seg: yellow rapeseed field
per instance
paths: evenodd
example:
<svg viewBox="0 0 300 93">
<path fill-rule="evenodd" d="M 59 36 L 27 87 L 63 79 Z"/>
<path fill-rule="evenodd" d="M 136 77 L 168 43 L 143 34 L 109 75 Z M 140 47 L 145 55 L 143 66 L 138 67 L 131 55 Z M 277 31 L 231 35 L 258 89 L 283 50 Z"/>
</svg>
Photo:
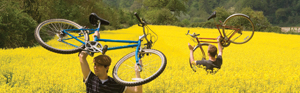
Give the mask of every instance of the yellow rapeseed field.
<svg viewBox="0 0 300 93">
<path fill-rule="evenodd" d="M 189 56 L 188 43 L 195 44 L 186 34 L 187 30 L 201 34 L 200 37 L 210 37 L 214 38 L 219 35 L 217 29 L 195 28 L 185 28 L 173 26 L 165 26 L 149 25 L 150 28 L 158 34 L 158 40 L 153 48 L 164 53 L 167 58 L 167 66 L 163 73 L 156 79 L 142 86 L 145 93 L 194 93 L 217 92 L 285 92 L 300 92 L 300 60 L 299 56 L 300 52 L 300 35 L 279 34 L 275 33 L 255 32 L 253 38 L 247 43 L 238 45 L 232 44 L 224 49 L 223 54 L 223 64 L 220 70 L 214 75 L 207 74 L 203 69 L 195 73 L 190 69 L 188 61 Z M 0 51 L 0 92 L 14 92 L 18 93 L 39 92 L 85 92 L 85 87 L 79 61 L 77 54 L 60 54 L 51 52 L 40 46 L 30 48 L 2 49 Z M 127 29 L 115 30 L 111 31 L 109 30 L 101 32 L 101 38 L 112 39 L 137 40 L 138 36 L 142 35 L 142 28 L 135 25 Z M 112 69 L 117 61 L 127 54 L 134 51 L 136 48 L 125 48 L 127 49 L 111 50 L 106 52 L 111 57 L 113 62 L 108 73 L 111 77 Z M 123 44 L 100 42 L 106 44 L 110 47 Z M 93 67 L 92 61 L 92 57 L 88 56 L 88 60 L 91 68 Z"/>
</svg>

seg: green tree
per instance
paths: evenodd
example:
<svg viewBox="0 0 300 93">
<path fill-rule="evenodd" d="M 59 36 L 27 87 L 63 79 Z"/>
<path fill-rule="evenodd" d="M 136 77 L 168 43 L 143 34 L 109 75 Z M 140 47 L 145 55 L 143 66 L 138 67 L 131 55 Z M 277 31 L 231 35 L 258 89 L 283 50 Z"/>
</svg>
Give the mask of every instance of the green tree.
<svg viewBox="0 0 300 93">
<path fill-rule="evenodd" d="M 182 13 L 180 12 L 186 12 L 186 8 L 184 4 L 186 1 L 182 0 L 144 0 L 143 3 L 143 5 L 147 10 L 143 13 L 147 20 L 151 20 L 148 22 L 154 23 L 152 24 L 170 25 L 174 24 L 178 22 L 178 19 L 175 17 L 178 16 Z"/>
<path fill-rule="evenodd" d="M 35 27 L 37 24 L 35 20 L 31 18 L 28 14 L 23 12 L 24 10 L 21 9 L 19 5 L 20 5 L 20 3 L 13 1 L 1 1 L 0 4 L 1 5 L 0 10 L 0 34 L 0 48 L 10 48 L 25 47 L 32 46 L 35 42 L 35 40 L 33 36 Z"/>
<path fill-rule="evenodd" d="M 165 8 L 169 10 L 170 11 L 175 13 L 175 15 L 179 15 L 181 11 L 186 12 L 186 8 L 184 4 L 183 5 L 184 1 L 180 0 L 144 0 L 143 3 L 144 6 L 149 8 L 150 10 L 153 9 L 160 9 Z"/>
<path fill-rule="evenodd" d="M 146 20 L 150 20 L 146 22 L 151 23 L 161 25 L 171 25 L 178 21 L 176 17 L 174 17 L 176 16 L 172 14 L 169 9 L 163 8 L 161 9 L 154 9 L 150 11 L 146 12 L 145 17 Z"/>
<path fill-rule="evenodd" d="M 134 0 L 133 4 L 130 6 L 130 10 L 133 11 L 137 10 L 141 8 L 142 8 L 143 2 L 142 0 Z"/>
<path fill-rule="evenodd" d="M 220 21 L 225 21 L 226 18 L 231 15 L 224 7 L 218 7 L 214 10 L 216 11 L 217 19 L 216 17 L 217 21 L 222 20 Z M 207 16 L 207 18 L 208 18 L 208 17 Z"/>
<path fill-rule="evenodd" d="M 271 27 L 270 21 L 269 23 L 267 19 L 263 14 L 263 11 L 255 11 L 250 8 L 251 7 L 245 7 L 247 8 L 243 8 L 241 12 L 242 13 L 248 15 L 253 23 L 255 27 L 255 31 L 263 31 L 269 27 Z"/>
<path fill-rule="evenodd" d="M 281 8 L 277 10 L 276 9 L 275 15 L 277 19 L 277 21 L 282 22 L 286 20 L 287 20 L 288 16 L 287 18 L 287 12 L 286 14 L 287 11 L 285 9 Z"/>
<path fill-rule="evenodd" d="M 129 9 L 131 5 L 132 5 L 135 0 L 120 0 L 119 6 L 120 8 L 124 8 Z"/>
</svg>

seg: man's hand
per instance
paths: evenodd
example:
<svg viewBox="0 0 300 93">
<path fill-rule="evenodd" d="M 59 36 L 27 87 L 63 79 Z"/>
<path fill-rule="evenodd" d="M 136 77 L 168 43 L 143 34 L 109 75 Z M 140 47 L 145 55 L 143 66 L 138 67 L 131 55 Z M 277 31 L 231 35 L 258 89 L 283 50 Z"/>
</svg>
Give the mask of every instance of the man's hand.
<svg viewBox="0 0 300 93">
<path fill-rule="evenodd" d="M 221 40 L 221 36 L 218 36 L 217 38 L 217 42 L 220 43 Z"/>
<path fill-rule="evenodd" d="M 79 55 L 80 58 L 84 58 L 85 59 L 88 55 L 86 51 L 81 51 Z"/>
<path fill-rule="evenodd" d="M 95 31 L 93 35 L 93 39 L 96 35 L 98 40 L 99 38 L 100 40 L 100 32 L 96 31 Z"/>
<path fill-rule="evenodd" d="M 127 93 L 142 93 L 142 85 L 138 85 L 140 86 L 135 86 L 127 87 L 126 91 L 124 92 Z M 139 67 L 136 63 L 135 65 L 136 78 L 139 79 L 140 79 L 140 74 Z M 142 67 L 143 65 L 142 64 L 142 60 L 139 60 L 139 63 Z"/>
<path fill-rule="evenodd" d="M 191 46 L 189 42 L 188 44 L 189 50 L 193 51 L 193 50 L 195 46 Z"/>
<path fill-rule="evenodd" d="M 221 43 L 220 41 L 224 38 L 221 38 L 221 36 L 218 36 L 217 39 L 218 43 L 218 47 L 219 53 L 218 55 L 222 56 L 223 50 Z"/>
<path fill-rule="evenodd" d="M 139 67 L 136 63 L 135 66 L 136 78 L 140 78 L 140 74 Z M 143 67 L 142 62 L 142 60 L 139 60 L 139 64 Z"/>
</svg>

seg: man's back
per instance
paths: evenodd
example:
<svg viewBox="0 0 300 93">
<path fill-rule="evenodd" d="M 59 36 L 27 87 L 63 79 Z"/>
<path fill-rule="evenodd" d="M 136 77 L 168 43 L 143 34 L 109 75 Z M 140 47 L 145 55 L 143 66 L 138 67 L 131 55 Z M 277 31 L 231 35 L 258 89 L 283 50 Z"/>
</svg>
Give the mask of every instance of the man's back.
<svg viewBox="0 0 300 93">
<path fill-rule="evenodd" d="M 206 67 L 206 70 L 212 70 L 212 72 L 214 68 L 216 68 L 220 69 L 222 64 L 222 56 L 220 55 L 219 54 L 215 61 L 207 60 L 202 60 L 196 61 L 196 65 L 202 65 Z"/>
</svg>

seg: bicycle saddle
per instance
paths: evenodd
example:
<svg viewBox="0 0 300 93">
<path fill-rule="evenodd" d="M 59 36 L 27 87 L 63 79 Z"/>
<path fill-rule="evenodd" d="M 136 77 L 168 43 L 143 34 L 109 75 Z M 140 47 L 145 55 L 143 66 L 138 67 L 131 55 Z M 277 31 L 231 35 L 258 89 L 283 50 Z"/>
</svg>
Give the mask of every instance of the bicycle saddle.
<svg viewBox="0 0 300 93">
<path fill-rule="evenodd" d="M 214 18 L 216 17 L 216 13 L 215 10 L 207 20 L 211 20 L 209 19 Z"/>
<path fill-rule="evenodd" d="M 101 18 L 94 13 L 91 13 L 89 17 L 89 19 L 90 23 L 94 26 L 98 26 L 97 21 L 98 23 L 98 19 L 99 21 L 100 19 L 101 25 L 109 25 L 110 22 L 106 20 Z"/>
</svg>

